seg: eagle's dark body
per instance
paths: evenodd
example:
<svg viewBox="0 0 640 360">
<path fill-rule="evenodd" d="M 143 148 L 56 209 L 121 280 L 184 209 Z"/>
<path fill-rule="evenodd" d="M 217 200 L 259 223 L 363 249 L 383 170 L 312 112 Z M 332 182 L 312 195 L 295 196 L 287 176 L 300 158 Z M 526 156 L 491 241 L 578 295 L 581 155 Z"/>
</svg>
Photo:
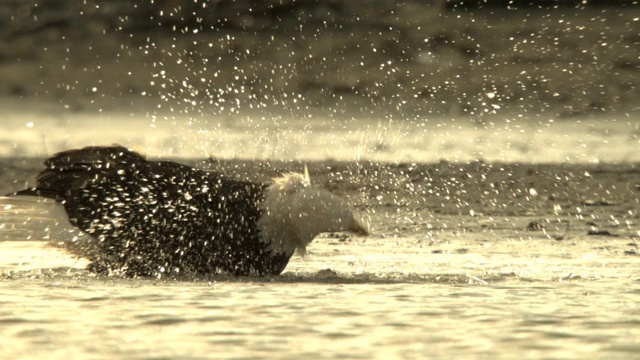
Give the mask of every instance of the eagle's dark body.
<svg viewBox="0 0 640 360">
<path fill-rule="evenodd" d="M 238 275 L 260 275 L 279 274 L 284 270 L 294 251 L 277 253 L 270 248 L 269 243 L 261 240 L 257 222 L 262 212 L 259 205 L 269 184 L 233 180 L 220 175 L 165 161 L 148 161 L 138 154 L 123 147 L 109 147 L 91 147 L 59 153 L 45 162 L 46 168 L 38 175 L 36 187 L 18 192 L 13 195 L 31 195 L 51 198 L 63 204 L 72 224 L 91 236 L 91 240 L 65 242 L 63 246 L 68 250 L 91 261 L 90 269 L 99 272 L 118 272 L 132 276 L 145 276 L 167 274 L 208 274 L 226 272 Z"/>
</svg>

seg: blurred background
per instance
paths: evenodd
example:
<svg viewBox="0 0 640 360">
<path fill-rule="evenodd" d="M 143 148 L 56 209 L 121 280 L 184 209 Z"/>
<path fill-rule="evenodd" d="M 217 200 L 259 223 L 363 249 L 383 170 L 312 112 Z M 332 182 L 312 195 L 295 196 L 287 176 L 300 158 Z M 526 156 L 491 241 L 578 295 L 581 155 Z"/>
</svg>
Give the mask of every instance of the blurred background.
<svg viewBox="0 0 640 360">
<path fill-rule="evenodd" d="M 44 155 L 71 145 L 120 142 L 160 155 L 195 156 L 305 158 L 370 158 L 427 161 L 442 159 L 465 160 L 484 159 L 506 161 L 638 161 L 640 94 L 640 6 L 637 1 L 552 0 L 417 0 L 413 1 L 283 0 L 161 0 L 145 1 L 89 0 L 81 2 L 58 0 L 1 0 L 0 5 L 0 104 L 5 122 L 0 143 L 0 155 Z M 557 156 L 541 149 L 558 148 Z"/>
</svg>

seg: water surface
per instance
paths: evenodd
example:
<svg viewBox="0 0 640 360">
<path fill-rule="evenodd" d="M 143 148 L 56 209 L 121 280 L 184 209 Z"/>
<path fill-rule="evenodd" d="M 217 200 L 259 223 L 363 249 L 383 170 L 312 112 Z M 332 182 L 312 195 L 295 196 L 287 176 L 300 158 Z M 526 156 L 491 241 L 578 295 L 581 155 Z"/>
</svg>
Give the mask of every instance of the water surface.
<svg viewBox="0 0 640 360">
<path fill-rule="evenodd" d="M 216 276 L 200 279 L 128 279 L 96 276 L 83 270 L 85 264 L 40 241 L 0 241 L 0 347 L 5 358 L 86 359 L 90 358 L 183 359 L 221 358 L 226 359 L 270 358 L 450 358 L 455 355 L 467 358 L 637 358 L 640 353 L 640 262 L 634 236 L 587 236 L 580 230 L 565 231 L 562 225 L 544 232 L 524 230 L 531 217 L 489 218 L 479 219 L 469 216 L 443 216 L 437 224 L 424 224 L 422 229 L 399 230 L 393 213 L 378 212 L 368 217 L 374 227 L 374 235 L 368 238 L 321 237 L 311 244 L 307 258 L 295 257 L 281 277 L 243 278 Z M 37 226 L 29 231 L 34 235 L 49 226 L 50 241 L 73 236 L 61 221 L 35 217 Z"/>
</svg>

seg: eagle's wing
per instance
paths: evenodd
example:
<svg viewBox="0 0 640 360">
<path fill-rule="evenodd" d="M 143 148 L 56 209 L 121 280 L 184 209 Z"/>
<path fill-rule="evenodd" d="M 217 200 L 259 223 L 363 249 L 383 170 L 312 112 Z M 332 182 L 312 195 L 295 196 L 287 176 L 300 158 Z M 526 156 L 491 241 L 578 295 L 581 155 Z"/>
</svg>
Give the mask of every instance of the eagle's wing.
<svg viewBox="0 0 640 360">
<path fill-rule="evenodd" d="M 257 220 L 261 214 L 257 206 L 265 184 L 231 180 L 221 175 L 166 161 L 148 161 L 142 156 L 123 147 L 108 147 L 91 147 L 59 153 L 45 162 L 46 169 L 39 174 L 36 187 L 15 194 L 20 195 L 37 195 L 53 198 L 63 203 L 71 223 L 92 236 L 94 241 L 65 244 L 71 252 L 89 258 L 98 269 L 123 271 L 132 274 L 152 275 L 161 272 L 203 272 L 236 271 L 251 261 L 264 250 L 258 239 Z"/>
</svg>

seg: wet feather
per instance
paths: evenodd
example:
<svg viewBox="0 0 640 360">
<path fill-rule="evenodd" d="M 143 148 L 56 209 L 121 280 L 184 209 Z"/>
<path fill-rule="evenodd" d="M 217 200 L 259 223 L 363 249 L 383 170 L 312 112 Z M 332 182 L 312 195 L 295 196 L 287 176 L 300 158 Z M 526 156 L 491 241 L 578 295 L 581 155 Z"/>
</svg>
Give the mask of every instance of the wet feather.
<svg viewBox="0 0 640 360">
<path fill-rule="evenodd" d="M 46 167 L 38 176 L 36 187 L 18 192 L 12 195 L 41 196 L 54 199 L 63 204 L 71 223 L 89 235 L 88 239 L 64 242 L 62 246 L 70 252 L 90 260 L 90 270 L 102 273 L 119 273 L 131 276 L 157 276 L 165 274 L 208 274 L 224 272 L 239 275 L 273 275 L 282 273 L 296 249 L 304 254 L 308 244 L 322 231 L 351 231 L 366 235 L 367 229 L 356 218 L 345 200 L 327 191 L 312 186 L 306 169 L 304 174 L 291 173 L 275 179 L 272 183 L 264 183 L 233 180 L 221 174 L 204 171 L 169 161 L 149 161 L 139 154 L 120 146 L 106 147 L 90 147 L 58 153 L 44 163 Z"/>
</svg>

